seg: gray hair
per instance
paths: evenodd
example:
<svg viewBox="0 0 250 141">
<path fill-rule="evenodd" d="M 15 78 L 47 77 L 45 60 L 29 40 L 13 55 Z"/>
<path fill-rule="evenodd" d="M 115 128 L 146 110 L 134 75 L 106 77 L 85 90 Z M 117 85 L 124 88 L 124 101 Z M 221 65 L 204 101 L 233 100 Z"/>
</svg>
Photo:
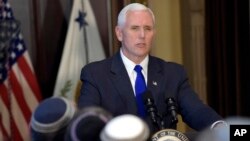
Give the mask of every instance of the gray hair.
<svg viewBox="0 0 250 141">
<path fill-rule="evenodd" d="M 124 26 L 124 25 L 126 21 L 127 12 L 130 11 L 142 11 L 144 10 L 149 12 L 150 13 L 151 13 L 153 21 L 154 24 L 155 22 L 155 17 L 151 9 L 142 4 L 138 3 L 132 3 L 128 5 L 123 8 L 120 12 L 118 16 L 118 18 L 117 25 L 120 26 Z"/>
</svg>

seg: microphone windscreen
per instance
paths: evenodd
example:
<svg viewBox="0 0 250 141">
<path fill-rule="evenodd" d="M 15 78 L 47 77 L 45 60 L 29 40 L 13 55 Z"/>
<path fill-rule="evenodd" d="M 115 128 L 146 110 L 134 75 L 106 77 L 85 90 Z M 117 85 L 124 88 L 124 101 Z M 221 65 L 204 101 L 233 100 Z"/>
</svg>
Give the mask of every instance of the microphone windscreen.
<svg viewBox="0 0 250 141">
<path fill-rule="evenodd" d="M 77 114 L 73 119 L 68 127 L 66 135 L 65 140 L 70 141 L 98 141 L 100 140 L 99 135 L 101 131 L 109 120 L 113 117 L 112 116 L 110 113 L 99 107 L 86 107 L 88 108 L 84 108 L 77 113 Z"/>
<path fill-rule="evenodd" d="M 149 128 L 145 122 L 143 120 L 136 116 L 134 115 L 126 114 L 124 115 L 118 116 L 114 118 L 106 124 L 105 128 L 102 131 L 100 137 L 101 135 L 101 141 L 145 141 L 148 139 L 149 135 Z"/>
<path fill-rule="evenodd" d="M 33 113 L 31 119 L 30 123 L 31 131 L 31 135 L 32 141 L 40 141 L 56 140 L 58 134 L 61 133 L 65 132 L 66 127 L 75 114 L 76 112 L 76 108 L 75 104 L 71 101 L 65 98 L 61 97 L 52 97 L 42 101 L 36 108 Z"/>
</svg>

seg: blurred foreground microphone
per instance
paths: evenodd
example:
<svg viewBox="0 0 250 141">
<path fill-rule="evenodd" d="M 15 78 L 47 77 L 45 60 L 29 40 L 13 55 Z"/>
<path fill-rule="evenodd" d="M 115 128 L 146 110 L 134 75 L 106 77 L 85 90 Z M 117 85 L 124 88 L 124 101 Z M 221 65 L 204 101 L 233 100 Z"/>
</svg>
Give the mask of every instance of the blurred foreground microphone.
<svg viewBox="0 0 250 141">
<path fill-rule="evenodd" d="M 30 124 L 31 128 L 31 135 L 32 141 L 61 141 L 64 139 L 64 135 L 66 131 L 66 128 L 68 124 L 73 117 L 76 112 L 76 108 L 74 103 L 69 100 L 62 97 L 51 97 L 53 98 L 49 98 L 42 101 L 35 110 L 32 115 Z"/>
<path fill-rule="evenodd" d="M 101 141 L 145 141 L 148 139 L 149 135 L 149 128 L 145 122 L 140 118 L 134 115 L 126 114 L 124 115 L 118 116 L 114 118 L 110 121 L 108 123 L 102 131 L 100 137 L 101 137 Z"/>
<path fill-rule="evenodd" d="M 143 100 L 146 107 L 147 111 L 149 114 L 153 123 L 157 130 L 157 131 L 163 129 L 164 129 L 164 124 L 161 116 L 158 112 L 158 111 L 154 103 L 154 100 L 150 91 L 148 89 L 143 95 Z"/>
<path fill-rule="evenodd" d="M 100 141 L 100 137 L 99 136 L 101 131 L 109 120 L 112 118 L 112 115 L 108 112 L 101 108 L 97 107 L 86 107 L 88 108 L 84 108 L 78 112 L 69 125 L 67 131 L 65 138 L 65 141 Z"/>
<path fill-rule="evenodd" d="M 170 97 L 168 98 L 166 98 L 167 108 L 168 106 L 168 111 L 171 115 L 171 121 L 172 125 L 176 125 L 178 123 L 177 112 L 177 108 L 176 103 L 174 99 L 175 98 Z"/>
</svg>

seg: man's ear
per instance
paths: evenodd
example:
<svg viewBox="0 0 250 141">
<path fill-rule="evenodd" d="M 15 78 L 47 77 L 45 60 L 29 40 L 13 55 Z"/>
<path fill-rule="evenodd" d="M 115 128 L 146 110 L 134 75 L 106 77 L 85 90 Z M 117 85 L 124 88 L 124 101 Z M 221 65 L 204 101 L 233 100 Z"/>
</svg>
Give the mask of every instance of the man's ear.
<svg viewBox="0 0 250 141">
<path fill-rule="evenodd" d="M 121 27 L 117 26 L 116 25 L 115 31 L 117 38 L 119 41 L 122 41 L 123 36 L 122 38 L 122 32 Z"/>
</svg>

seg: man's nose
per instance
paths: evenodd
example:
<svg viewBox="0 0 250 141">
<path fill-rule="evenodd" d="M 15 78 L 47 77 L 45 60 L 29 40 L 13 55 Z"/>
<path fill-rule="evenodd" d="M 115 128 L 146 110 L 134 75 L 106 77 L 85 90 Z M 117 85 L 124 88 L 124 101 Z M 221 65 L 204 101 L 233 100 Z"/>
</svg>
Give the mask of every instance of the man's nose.
<svg viewBox="0 0 250 141">
<path fill-rule="evenodd" d="M 140 34 L 139 32 L 140 38 L 144 38 L 145 37 L 145 33 L 144 29 L 140 29 Z"/>
</svg>

